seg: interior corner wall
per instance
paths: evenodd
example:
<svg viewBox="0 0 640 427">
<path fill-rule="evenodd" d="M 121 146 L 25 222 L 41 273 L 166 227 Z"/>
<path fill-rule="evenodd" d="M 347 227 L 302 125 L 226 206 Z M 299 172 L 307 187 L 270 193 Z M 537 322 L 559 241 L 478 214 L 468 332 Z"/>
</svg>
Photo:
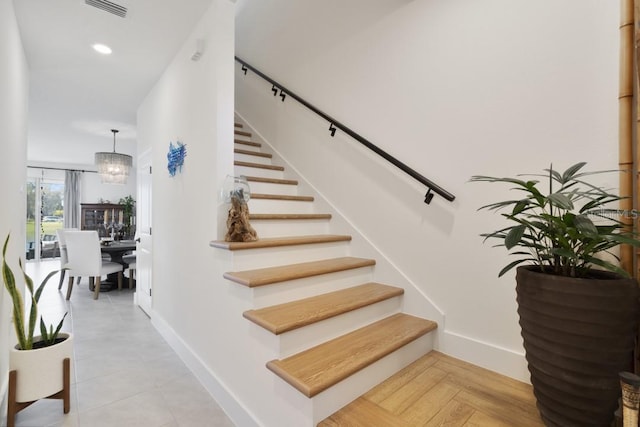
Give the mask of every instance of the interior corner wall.
<svg viewBox="0 0 640 427">
<path fill-rule="evenodd" d="M 0 127 L 3 131 L 2 154 L 0 158 L 0 194 L 2 201 L 0 212 L 0 237 L 3 243 L 7 234 L 11 232 L 11 240 L 7 256 L 10 266 L 17 269 L 17 259 L 24 256 L 26 201 L 25 189 L 26 181 L 26 160 L 29 77 L 28 67 L 17 24 L 12 0 L 0 0 L 0 59 L 0 121 Z M 9 346 L 12 341 L 10 337 L 10 304 L 3 285 L 0 294 L 0 397 L 4 396 L 7 387 Z"/>
<path fill-rule="evenodd" d="M 523 380 L 528 380 L 516 310 L 514 271 L 498 279 L 499 270 L 512 260 L 503 250 L 484 243 L 479 234 L 503 227 L 500 215 L 476 211 L 480 206 L 512 196 L 507 189 L 490 184 L 468 183 L 472 175 L 512 176 L 519 173 L 539 173 L 550 165 L 559 170 L 584 160 L 592 170 L 617 169 L 617 102 L 619 50 L 619 3 L 596 0 L 355 0 L 351 2 L 300 0 L 293 6 L 286 0 L 246 3 L 236 19 L 236 54 L 292 91 L 457 196 L 452 204 L 436 195 L 430 205 L 422 203 L 426 189 L 339 132 L 331 139 L 327 123 L 292 100 L 272 96 L 271 86 L 250 72 L 245 76 L 236 65 L 236 110 L 375 246 L 446 313 L 438 349 L 449 354 Z M 596 184 L 617 189 L 617 174 L 610 174 Z"/>
</svg>

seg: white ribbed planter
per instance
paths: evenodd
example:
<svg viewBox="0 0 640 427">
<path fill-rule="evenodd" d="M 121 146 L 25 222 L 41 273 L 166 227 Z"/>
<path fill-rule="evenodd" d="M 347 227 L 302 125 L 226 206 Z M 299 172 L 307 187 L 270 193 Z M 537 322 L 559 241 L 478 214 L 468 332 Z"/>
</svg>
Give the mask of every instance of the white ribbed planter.
<svg viewBox="0 0 640 427">
<path fill-rule="evenodd" d="M 19 350 L 13 347 L 10 352 L 10 371 L 16 370 L 17 374 L 16 395 L 16 402 L 29 402 L 48 397 L 61 391 L 64 387 L 63 378 L 63 360 L 68 357 L 71 362 L 70 378 L 73 378 L 73 335 L 69 333 L 60 333 L 58 337 L 67 339 L 55 345 L 33 350 Z M 34 337 L 34 342 L 38 341 L 40 337 Z"/>
</svg>

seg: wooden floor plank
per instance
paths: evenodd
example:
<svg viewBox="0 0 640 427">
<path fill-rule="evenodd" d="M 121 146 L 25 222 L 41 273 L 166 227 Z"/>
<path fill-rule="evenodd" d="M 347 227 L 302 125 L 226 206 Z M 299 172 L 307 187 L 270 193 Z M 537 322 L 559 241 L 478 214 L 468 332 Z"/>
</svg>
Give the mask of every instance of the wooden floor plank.
<svg viewBox="0 0 640 427">
<path fill-rule="evenodd" d="M 419 374 L 411 383 L 400 388 L 395 392 L 379 403 L 380 406 L 393 413 L 400 415 L 422 398 L 427 393 L 441 382 L 448 375 L 447 372 L 441 370 L 436 367 L 432 366 Z"/>
<path fill-rule="evenodd" d="M 441 409 L 445 407 L 449 401 L 453 399 L 458 394 L 460 390 L 456 387 L 446 382 L 442 381 L 431 388 L 428 392 L 424 394 L 412 405 L 407 407 L 403 413 L 399 414 L 400 418 L 414 426 L 424 425 L 439 413 Z"/>
<path fill-rule="evenodd" d="M 319 423 L 317 427 L 410 427 L 414 427 L 395 416 L 389 413 L 382 408 L 366 399 L 361 397 L 351 403 L 338 413 Z"/>
<path fill-rule="evenodd" d="M 515 380 L 443 354 L 436 351 L 432 351 L 387 380 L 365 393 L 362 397 L 372 404 L 382 407 L 390 415 L 398 417 L 397 425 L 425 426 L 474 427 L 543 427 L 544 425 L 537 411 L 535 398 L 530 385 Z M 430 370 L 444 371 L 447 375 L 425 393 L 425 372 Z M 330 417 L 340 417 L 339 411 Z M 387 408 L 402 412 L 397 414 Z M 403 394 L 407 402 L 402 404 Z M 383 407 L 385 401 L 388 408 Z"/>
<path fill-rule="evenodd" d="M 440 359 L 437 352 L 430 352 L 383 382 L 363 395 L 369 400 L 375 403 L 379 403 L 383 401 L 407 384 L 412 383 L 418 376 L 436 363 Z"/>
<path fill-rule="evenodd" d="M 367 283 L 361 285 L 290 302 L 254 310 L 244 311 L 243 316 L 266 329 L 276 335 L 296 329 L 383 301 L 404 294 L 404 289 L 376 283 Z"/>
<path fill-rule="evenodd" d="M 308 397 L 312 397 L 359 371 L 436 328 L 435 322 L 404 314 L 399 313 L 307 350 L 281 360 L 274 360 L 267 363 L 267 367 L 301 392 Z"/>
<path fill-rule="evenodd" d="M 475 412 L 473 408 L 467 405 L 461 403 L 451 399 L 441 410 L 424 425 L 426 427 L 452 427 L 465 425 Z"/>
</svg>

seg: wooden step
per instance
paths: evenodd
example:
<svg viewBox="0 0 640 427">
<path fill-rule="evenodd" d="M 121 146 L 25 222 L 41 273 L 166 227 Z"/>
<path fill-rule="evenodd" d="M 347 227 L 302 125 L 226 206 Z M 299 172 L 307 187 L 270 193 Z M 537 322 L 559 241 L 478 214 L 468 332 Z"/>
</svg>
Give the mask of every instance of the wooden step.
<svg viewBox="0 0 640 427">
<path fill-rule="evenodd" d="M 298 181 L 296 180 L 281 179 L 271 178 L 259 177 L 249 176 L 245 176 L 246 180 L 250 182 L 270 183 L 274 184 L 291 185 L 298 185 Z"/>
<path fill-rule="evenodd" d="M 237 135 L 245 136 L 250 137 L 253 135 L 249 132 L 237 130 L 234 130 L 234 133 Z"/>
<path fill-rule="evenodd" d="M 438 326 L 435 322 L 423 319 L 402 313 L 398 313 L 352 332 L 317 346 L 281 360 L 274 360 L 267 363 L 268 368 L 298 390 L 308 397 L 312 397 L 388 355 L 398 349 L 433 330 Z"/>
<path fill-rule="evenodd" d="M 257 193 L 251 193 L 251 199 L 272 200 L 300 201 L 307 202 L 314 202 L 314 196 L 308 196 L 286 195 L 265 194 Z"/>
<path fill-rule="evenodd" d="M 247 150 L 238 149 L 234 149 L 234 153 L 239 154 L 250 155 L 260 157 L 268 158 L 272 158 L 272 154 L 253 151 Z"/>
<path fill-rule="evenodd" d="M 346 235 L 310 235 L 306 236 L 290 236 L 284 237 L 262 238 L 254 242 L 237 242 L 215 241 L 210 241 L 210 246 L 212 247 L 230 250 L 240 250 L 264 248 L 301 245 L 310 244 L 315 244 L 339 242 L 350 241 L 352 236 Z"/>
<path fill-rule="evenodd" d="M 234 123 L 235 128 L 236 127 L 243 128 L 243 124 L 239 123 Z"/>
<path fill-rule="evenodd" d="M 249 146 L 256 147 L 260 147 L 263 145 L 260 143 L 250 141 L 246 141 L 235 139 L 234 138 L 234 143 Z"/>
<path fill-rule="evenodd" d="M 298 279 L 343 271 L 375 265 L 375 260 L 369 259 L 350 257 L 336 258 L 288 265 L 236 272 L 230 272 L 224 273 L 224 277 L 239 284 L 250 287 L 262 286 L 285 281 Z"/>
<path fill-rule="evenodd" d="M 332 218 L 332 214 L 250 214 L 249 218 L 251 221 L 270 220 L 328 220 Z"/>
<path fill-rule="evenodd" d="M 244 317 L 276 335 L 296 329 L 333 317 L 404 294 L 404 289 L 376 283 L 367 283 L 358 286 L 286 303 L 255 310 L 250 310 L 243 313 Z"/>
<path fill-rule="evenodd" d="M 284 171 L 284 167 L 275 165 L 262 164 L 256 163 L 238 161 L 234 161 L 234 166 L 239 166 L 256 168 L 280 171 Z"/>
</svg>

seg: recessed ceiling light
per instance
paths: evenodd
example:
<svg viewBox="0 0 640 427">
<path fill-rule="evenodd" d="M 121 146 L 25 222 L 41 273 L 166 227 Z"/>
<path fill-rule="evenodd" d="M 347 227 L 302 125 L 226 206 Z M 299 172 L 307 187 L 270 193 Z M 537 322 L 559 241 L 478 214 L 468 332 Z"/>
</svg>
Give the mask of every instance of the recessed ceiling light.
<svg viewBox="0 0 640 427">
<path fill-rule="evenodd" d="M 111 54 L 112 53 L 112 49 L 109 47 L 103 44 L 95 44 L 91 47 L 93 47 L 93 49 L 102 54 L 107 55 Z"/>
</svg>

